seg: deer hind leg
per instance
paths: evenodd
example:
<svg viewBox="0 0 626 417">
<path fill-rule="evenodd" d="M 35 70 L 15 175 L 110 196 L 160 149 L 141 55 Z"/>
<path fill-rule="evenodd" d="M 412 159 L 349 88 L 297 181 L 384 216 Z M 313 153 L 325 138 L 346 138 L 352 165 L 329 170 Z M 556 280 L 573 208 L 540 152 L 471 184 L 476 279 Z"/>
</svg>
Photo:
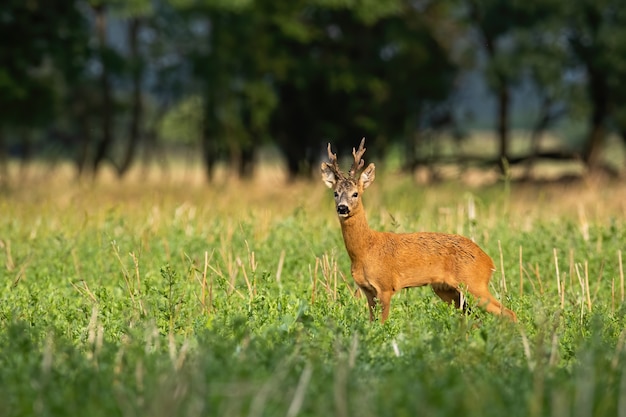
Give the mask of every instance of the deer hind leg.
<svg viewBox="0 0 626 417">
<path fill-rule="evenodd" d="M 460 292 L 456 289 L 447 285 L 443 284 L 444 285 L 432 285 L 433 290 L 437 296 L 447 303 L 452 304 L 457 308 L 461 308 L 461 296 Z"/>
<path fill-rule="evenodd" d="M 510 318 L 513 322 L 517 322 L 517 318 L 515 313 L 511 310 L 505 307 L 491 294 L 487 287 L 477 291 L 470 289 L 469 290 L 476 298 L 478 302 L 479 306 L 485 309 L 489 312 L 498 315 L 504 315 Z"/>
</svg>

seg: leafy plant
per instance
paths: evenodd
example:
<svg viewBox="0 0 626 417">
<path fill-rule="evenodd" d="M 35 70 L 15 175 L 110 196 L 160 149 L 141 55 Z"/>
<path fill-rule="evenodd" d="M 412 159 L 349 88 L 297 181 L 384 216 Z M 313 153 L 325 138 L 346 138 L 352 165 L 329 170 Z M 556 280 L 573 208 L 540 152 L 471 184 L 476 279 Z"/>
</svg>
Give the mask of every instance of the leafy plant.
<svg viewBox="0 0 626 417">
<path fill-rule="evenodd" d="M 621 206 L 605 199 L 600 207 L 598 191 L 581 185 L 571 191 L 578 206 L 574 210 L 562 190 L 543 189 L 544 200 L 529 198 L 536 193 L 514 183 L 503 197 L 502 187 L 472 191 L 473 206 L 470 217 L 468 195 L 451 185 L 416 190 L 410 180 L 388 185 L 382 180 L 382 198 L 372 193 L 368 203 L 376 228 L 403 231 L 425 229 L 469 233 L 494 259 L 497 269 L 492 280 L 492 291 L 519 315 L 517 325 L 474 308 L 466 315 L 439 301 L 428 287 L 403 291 L 395 297 L 388 322 L 370 322 L 365 300 L 354 285 L 330 198 L 318 184 L 294 184 L 277 192 L 256 184 L 234 184 L 220 190 L 163 184 L 131 184 L 123 191 L 104 182 L 85 190 L 49 185 L 31 188 L 0 199 L 0 369 L 0 415 L 262 415 L 465 416 L 617 415 L 626 403 L 626 349 L 623 248 L 626 228 L 618 213 Z M 621 195 L 623 186 L 613 185 L 613 195 Z"/>
</svg>

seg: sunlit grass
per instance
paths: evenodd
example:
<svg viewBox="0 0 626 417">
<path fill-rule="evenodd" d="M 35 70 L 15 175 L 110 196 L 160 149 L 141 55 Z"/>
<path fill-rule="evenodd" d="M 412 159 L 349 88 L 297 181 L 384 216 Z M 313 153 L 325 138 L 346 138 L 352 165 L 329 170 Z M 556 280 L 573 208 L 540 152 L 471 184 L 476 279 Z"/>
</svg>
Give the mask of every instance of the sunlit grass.
<svg viewBox="0 0 626 417">
<path fill-rule="evenodd" d="M 0 196 L 0 383 L 0 415 L 430 415 L 434 416 L 571 415 L 575 410 L 586 415 L 614 415 L 626 405 L 624 288 L 626 185 L 590 179 L 574 183 L 537 186 L 500 180 L 486 187 L 469 186 L 460 180 L 426 185 L 383 166 L 364 198 L 371 227 L 400 232 L 426 230 L 459 233 L 472 237 L 492 256 L 497 267 L 491 290 L 519 315 L 517 326 L 478 310 L 466 317 L 438 300 L 429 289 L 407 289 L 394 298 L 388 323 L 369 323 L 366 304 L 353 283 L 330 192 L 320 181 L 287 183 L 279 166 L 264 166 L 250 183 L 234 180 L 222 171 L 214 185 L 206 185 L 198 165 L 173 166 L 168 173 L 137 170 L 121 182 L 107 172 L 96 181 L 74 179 L 71 169 L 37 166 Z"/>
</svg>

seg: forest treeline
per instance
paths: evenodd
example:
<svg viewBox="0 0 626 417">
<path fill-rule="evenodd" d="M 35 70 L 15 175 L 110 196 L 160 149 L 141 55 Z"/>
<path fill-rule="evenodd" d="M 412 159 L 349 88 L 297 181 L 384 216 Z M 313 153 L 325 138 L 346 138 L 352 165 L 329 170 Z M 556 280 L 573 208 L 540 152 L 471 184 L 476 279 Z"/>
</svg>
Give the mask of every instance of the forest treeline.
<svg viewBox="0 0 626 417">
<path fill-rule="evenodd" d="M 209 180 L 218 161 L 226 161 L 239 176 L 252 175 L 260 147 L 272 144 L 281 152 L 291 176 L 311 174 L 329 138 L 343 154 L 365 136 L 374 153 L 382 156 L 392 146 L 400 147 L 407 170 L 425 162 L 423 143 L 439 131 L 461 138 L 468 125 L 457 109 L 465 74 L 475 73 L 484 79 L 496 106 L 473 111 L 489 111 L 499 156 L 488 163 L 507 164 L 538 157 L 578 157 L 591 169 L 600 167 L 607 134 L 617 134 L 626 144 L 626 7 L 618 0 L 105 0 L 5 0 L 0 8 L 0 177 L 6 178 L 9 158 L 52 157 L 73 160 L 79 175 L 95 174 L 108 163 L 123 177 L 142 154 L 150 156 L 166 146 L 193 146 L 200 150 Z M 530 86 L 536 106 L 528 155 L 512 155 L 510 149 L 512 94 L 520 85 Z M 580 122 L 585 127 L 580 147 L 540 155 L 539 139 L 543 133 L 565 119 Z"/>
</svg>

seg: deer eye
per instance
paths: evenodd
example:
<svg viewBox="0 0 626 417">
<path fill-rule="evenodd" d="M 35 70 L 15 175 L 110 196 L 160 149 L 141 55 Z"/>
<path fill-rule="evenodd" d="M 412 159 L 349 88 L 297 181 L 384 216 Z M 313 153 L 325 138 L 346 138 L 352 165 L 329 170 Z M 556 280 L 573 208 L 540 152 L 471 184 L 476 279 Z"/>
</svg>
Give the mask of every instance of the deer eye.
<svg viewBox="0 0 626 417">
<path fill-rule="evenodd" d="M 358 193 L 356 192 L 354 193 L 353 193 L 352 197 L 355 198 L 359 197 L 358 196 Z"/>
<path fill-rule="evenodd" d="M 335 191 L 334 193 L 334 197 L 337 198 L 339 196 L 338 192 Z"/>
</svg>

